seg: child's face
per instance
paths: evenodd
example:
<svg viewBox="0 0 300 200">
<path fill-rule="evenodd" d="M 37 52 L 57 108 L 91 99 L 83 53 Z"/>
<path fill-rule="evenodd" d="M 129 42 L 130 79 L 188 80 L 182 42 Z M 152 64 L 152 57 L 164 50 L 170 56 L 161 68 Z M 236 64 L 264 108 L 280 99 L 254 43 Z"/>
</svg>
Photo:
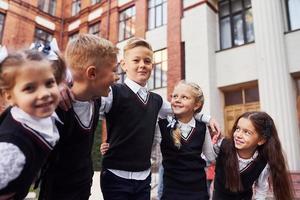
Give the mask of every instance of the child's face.
<svg viewBox="0 0 300 200">
<path fill-rule="evenodd" d="M 124 56 L 124 60 L 121 63 L 122 68 L 126 73 L 127 77 L 140 85 L 145 86 L 151 74 L 152 68 L 152 62 L 153 52 L 149 49 L 145 47 L 141 46 L 139 46 L 134 48 L 127 51 Z"/>
<path fill-rule="evenodd" d="M 96 77 L 93 83 L 90 88 L 90 92 L 92 93 L 92 98 L 95 99 L 99 98 L 102 96 L 108 96 L 110 90 L 109 88 L 115 81 L 117 76 L 116 73 L 117 68 L 116 65 L 116 61 L 114 61 L 110 60 L 105 66 L 99 67 L 97 68 Z"/>
<path fill-rule="evenodd" d="M 233 137 L 235 146 L 238 152 L 242 153 L 244 155 L 248 155 L 251 157 L 254 153 L 258 145 L 262 145 L 265 141 L 256 131 L 252 123 L 249 119 L 244 118 L 240 118 L 237 124 L 236 130 L 234 132 Z"/>
<path fill-rule="evenodd" d="M 10 104 L 17 106 L 30 115 L 36 117 L 40 118 L 44 118 L 50 116 L 55 110 L 58 104 L 59 100 L 59 91 L 55 79 L 53 72 L 50 66 L 41 66 L 41 64 L 37 62 L 26 63 L 31 66 L 23 66 L 18 69 L 16 73 L 15 84 L 11 90 L 6 92 L 6 97 Z"/>
<path fill-rule="evenodd" d="M 195 112 L 201 105 L 199 102 L 196 102 L 195 95 L 193 94 L 191 86 L 183 84 L 178 84 L 174 89 L 171 99 L 171 103 L 172 109 L 174 113 L 178 119 L 183 118 L 192 118 Z"/>
</svg>

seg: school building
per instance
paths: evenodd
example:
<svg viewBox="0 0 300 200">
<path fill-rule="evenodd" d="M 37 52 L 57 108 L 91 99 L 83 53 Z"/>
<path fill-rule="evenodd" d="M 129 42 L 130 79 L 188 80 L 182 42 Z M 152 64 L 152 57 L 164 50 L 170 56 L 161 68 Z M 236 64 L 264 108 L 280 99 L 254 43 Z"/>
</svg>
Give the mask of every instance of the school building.
<svg viewBox="0 0 300 200">
<path fill-rule="evenodd" d="M 147 87 L 167 98 L 178 80 L 184 79 L 198 83 L 204 91 L 205 97 L 204 112 L 214 116 L 220 123 L 225 133 L 228 134 L 229 130 L 237 116 L 245 111 L 260 110 L 268 112 L 275 120 L 288 161 L 291 170 L 300 170 L 300 136 L 299 132 L 300 104 L 300 0 L 80 0 L 0 0 L 0 41 L 2 45 L 6 45 L 9 49 L 29 47 L 31 43 L 36 41 L 45 42 L 50 41 L 54 36 L 58 41 L 59 46 L 63 51 L 67 42 L 79 33 L 89 33 L 98 35 L 108 39 L 122 48 L 128 39 L 134 36 L 146 38 L 153 46 L 155 52 L 154 57 L 155 66 Z M 120 71 L 121 81 L 124 81 L 124 73 Z"/>
</svg>

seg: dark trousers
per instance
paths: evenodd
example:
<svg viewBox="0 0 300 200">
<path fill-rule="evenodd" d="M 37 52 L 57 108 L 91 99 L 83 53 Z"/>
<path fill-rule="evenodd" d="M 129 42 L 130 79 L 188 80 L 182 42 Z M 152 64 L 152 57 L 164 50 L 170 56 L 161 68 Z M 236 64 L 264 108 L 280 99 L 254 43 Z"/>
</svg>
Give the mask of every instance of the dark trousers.
<svg viewBox="0 0 300 200">
<path fill-rule="evenodd" d="M 151 174 L 144 180 L 125 179 L 117 176 L 105 168 L 101 173 L 100 182 L 101 184 L 101 188 L 104 200 L 150 200 L 151 182 Z"/>
<path fill-rule="evenodd" d="M 188 191 L 180 189 L 170 188 L 165 188 L 164 186 L 163 191 L 163 192 L 161 200 L 207 200 L 209 199 L 208 192 L 206 191 Z"/>
</svg>

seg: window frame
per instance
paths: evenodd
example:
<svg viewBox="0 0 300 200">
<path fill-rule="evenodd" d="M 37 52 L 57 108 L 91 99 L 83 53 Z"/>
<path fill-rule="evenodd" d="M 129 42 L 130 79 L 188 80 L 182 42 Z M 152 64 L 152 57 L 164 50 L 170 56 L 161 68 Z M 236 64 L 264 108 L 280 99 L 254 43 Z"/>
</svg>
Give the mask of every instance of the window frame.
<svg viewBox="0 0 300 200">
<path fill-rule="evenodd" d="M 91 34 L 98 36 L 100 36 L 101 32 L 101 21 L 96 21 L 98 22 L 95 22 L 89 25 L 88 28 L 88 33 Z M 93 32 L 89 31 L 94 27 L 98 27 L 98 28 L 97 32 Z"/>
<path fill-rule="evenodd" d="M 42 41 L 44 45 L 45 44 L 48 43 L 46 42 L 50 43 L 54 37 L 54 33 L 46 30 L 42 28 L 41 28 L 38 26 L 36 26 L 34 32 L 34 43 Z M 39 30 L 47 34 L 47 38 L 45 39 L 41 37 L 37 37 L 37 34 L 38 30 Z M 50 36 L 51 36 L 51 39 L 49 40 L 46 39 Z"/>
<path fill-rule="evenodd" d="M 136 9 L 135 5 L 133 5 L 131 6 L 126 8 L 120 11 L 119 12 L 119 17 L 118 26 L 119 24 L 118 31 L 118 39 L 119 41 L 123 41 L 128 39 L 134 36 L 135 34 L 135 25 Z M 127 37 L 126 38 L 127 33 L 126 31 L 127 23 L 131 20 L 133 20 L 133 22 L 131 26 L 130 27 L 130 35 Z M 130 9 L 131 9 L 131 15 L 128 17 L 123 18 L 125 19 L 121 19 L 121 17 L 122 13 L 126 13 L 125 12 Z M 123 24 L 123 34 L 122 38 L 120 38 L 121 24 Z"/>
<path fill-rule="evenodd" d="M 254 38 L 253 41 L 247 41 L 247 37 L 246 18 L 245 18 L 247 10 L 252 10 L 252 2 L 251 5 L 248 7 L 246 7 L 245 2 L 245 0 L 237 0 L 241 2 L 242 9 L 238 11 L 233 12 L 232 9 L 232 1 L 234 0 L 219 0 L 218 3 L 219 11 L 218 15 L 219 21 L 219 34 L 220 46 L 220 50 L 230 49 L 231 48 L 241 46 L 247 44 L 252 43 L 255 41 L 254 28 L 253 29 L 253 34 Z M 235 44 L 234 29 L 234 17 L 240 15 L 242 16 L 243 26 L 242 28 L 243 32 L 243 44 Z M 231 43 L 229 47 L 222 47 L 222 35 L 221 20 L 228 18 L 229 18 L 230 28 L 230 35 Z M 228 6 L 229 12 L 227 15 L 221 16 L 220 8 L 220 4 L 224 2 L 228 2 Z"/>
<path fill-rule="evenodd" d="M 163 64 L 167 64 L 165 65 L 168 67 L 168 61 L 167 48 L 163 48 L 163 49 L 156 50 L 153 55 L 153 57 L 155 53 L 160 52 L 161 56 L 161 60 L 158 62 L 154 60 L 153 63 L 153 67 L 152 72 L 150 78 L 151 79 L 153 79 L 153 82 L 151 86 L 149 84 L 148 87 L 151 90 L 153 90 L 167 87 L 167 82 L 168 76 L 166 75 L 166 85 L 163 85 L 164 82 L 163 79 Z M 157 72 L 157 68 L 156 66 L 160 64 L 161 66 L 159 70 L 160 70 L 160 76 L 159 85 L 156 85 L 157 81 L 157 77 L 156 76 Z M 163 56 L 165 50 L 166 55 L 166 59 L 164 61 Z M 167 73 L 168 68 L 167 68 L 166 73 Z"/>
<path fill-rule="evenodd" d="M 162 0 L 162 2 L 158 4 L 156 4 L 156 0 L 147 0 L 148 12 L 148 23 L 147 28 L 148 30 L 152 30 L 165 25 L 167 24 L 167 18 L 165 24 L 164 22 L 164 16 L 168 17 L 167 16 L 167 9 L 165 14 L 164 12 L 164 5 L 168 6 L 165 4 L 167 4 L 167 0 Z M 158 15 L 157 17 L 157 12 L 156 12 L 158 7 L 162 7 L 160 8 L 161 10 L 161 20 L 160 18 L 161 24 L 159 25 L 157 25 L 157 21 Z M 149 15 L 150 15 L 150 10 L 154 9 L 152 10 L 154 10 L 153 21 L 154 19 L 154 27 L 153 27 L 148 26 L 150 25 L 150 21 L 151 19 Z M 150 1 L 154 1 L 154 6 L 152 7 L 150 7 Z"/>
<path fill-rule="evenodd" d="M 90 0 L 90 4 L 93 5 L 100 3 L 101 3 L 101 0 Z"/>
</svg>

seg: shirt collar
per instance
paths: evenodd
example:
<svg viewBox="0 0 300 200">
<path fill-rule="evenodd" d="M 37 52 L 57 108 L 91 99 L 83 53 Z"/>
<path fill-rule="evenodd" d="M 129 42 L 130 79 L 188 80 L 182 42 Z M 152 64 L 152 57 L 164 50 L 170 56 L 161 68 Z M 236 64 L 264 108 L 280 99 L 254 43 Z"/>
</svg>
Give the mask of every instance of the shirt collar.
<svg viewBox="0 0 300 200">
<path fill-rule="evenodd" d="M 187 125 L 193 128 L 195 128 L 196 124 L 196 122 L 194 118 L 194 116 L 188 123 L 184 123 L 178 120 L 179 125 L 183 126 L 181 125 Z"/>
<path fill-rule="evenodd" d="M 258 156 L 258 151 L 256 150 L 252 157 L 247 159 L 241 158 L 238 154 L 237 152 L 237 154 L 238 160 L 242 162 L 246 162 L 244 163 L 249 162 L 253 160 L 257 158 L 256 157 Z"/>
<path fill-rule="evenodd" d="M 124 82 L 136 95 L 137 93 L 141 88 L 146 88 L 144 89 L 148 90 L 147 87 L 147 83 L 144 87 L 135 82 L 128 78 L 126 78 Z"/>
</svg>

